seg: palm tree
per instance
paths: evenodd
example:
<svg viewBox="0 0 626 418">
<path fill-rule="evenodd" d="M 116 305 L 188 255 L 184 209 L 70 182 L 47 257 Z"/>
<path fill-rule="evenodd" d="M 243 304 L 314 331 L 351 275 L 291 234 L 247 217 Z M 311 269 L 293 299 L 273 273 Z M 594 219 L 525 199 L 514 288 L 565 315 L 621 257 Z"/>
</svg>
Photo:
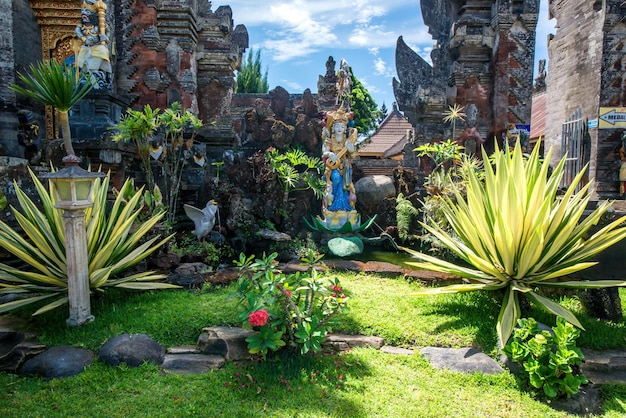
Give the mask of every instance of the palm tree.
<svg viewBox="0 0 626 418">
<path fill-rule="evenodd" d="M 69 110 L 89 93 L 93 87 L 90 80 L 79 81 L 78 72 L 73 66 L 63 65 L 54 60 L 49 60 L 30 65 L 30 76 L 18 72 L 18 77 L 27 87 L 11 84 L 9 88 L 20 94 L 36 100 L 44 104 L 49 105 L 58 111 L 62 135 L 67 156 L 77 160 L 72 144 L 69 122 Z"/>
</svg>

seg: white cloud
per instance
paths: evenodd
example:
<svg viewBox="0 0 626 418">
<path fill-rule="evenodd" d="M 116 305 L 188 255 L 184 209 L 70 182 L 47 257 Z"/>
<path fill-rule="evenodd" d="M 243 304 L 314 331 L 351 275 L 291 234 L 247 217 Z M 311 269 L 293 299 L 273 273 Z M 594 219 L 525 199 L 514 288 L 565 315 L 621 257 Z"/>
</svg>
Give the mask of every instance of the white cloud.
<svg viewBox="0 0 626 418">
<path fill-rule="evenodd" d="M 375 68 L 374 74 L 378 76 L 393 77 L 394 75 L 394 68 L 390 67 L 386 62 L 386 61 L 379 57 L 374 60 L 374 70 Z"/>
</svg>

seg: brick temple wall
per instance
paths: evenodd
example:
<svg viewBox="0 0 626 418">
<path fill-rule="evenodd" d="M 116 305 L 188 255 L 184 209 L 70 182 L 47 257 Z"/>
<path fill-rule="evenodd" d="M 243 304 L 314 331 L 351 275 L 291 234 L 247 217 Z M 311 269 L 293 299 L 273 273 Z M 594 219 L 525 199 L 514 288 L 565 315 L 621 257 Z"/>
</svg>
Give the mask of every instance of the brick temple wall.
<svg viewBox="0 0 626 418">
<path fill-rule="evenodd" d="M 546 131 L 545 136 L 546 149 L 553 147 L 552 164 L 556 163 L 561 157 L 561 135 L 562 123 L 580 107 L 583 119 L 597 120 L 600 107 L 626 107 L 626 77 L 623 72 L 626 67 L 626 24 L 624 20 L 626 9 L 621 0 L 592 1 L 582 2 L 575 0 L 552 0 L 550 4 L 550 14 L 557 19 L 557 32 L 548 44 L 549 59 L 547 77 Z M 619 161 L 618 156 L 620 129 L 590 129 L 588 139 L 590 148 L 589 179 L 595 179 L 595 189 L 601 197 L 613 198 L 617 196 Z"/>
</svg>

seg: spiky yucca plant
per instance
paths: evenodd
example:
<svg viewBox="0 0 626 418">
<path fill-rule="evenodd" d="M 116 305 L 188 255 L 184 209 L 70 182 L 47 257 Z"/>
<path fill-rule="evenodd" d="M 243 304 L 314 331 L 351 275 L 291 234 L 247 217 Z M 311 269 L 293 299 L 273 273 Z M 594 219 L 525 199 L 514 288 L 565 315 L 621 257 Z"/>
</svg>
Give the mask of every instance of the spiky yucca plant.
<svg viewBox="0 0 626 418">
<path fill-rule="evenodd" d="M 501 346 L 506 344 L 520 316 L 519 294 L 523 293 L 528 299 L 583 330 L 582 325 L 570 311 L 536 291 L 542 287 L 595 288 L 626 286 L 626 281 L 611 280 L 589 281 L 568 280 L 555 281 L 596 264 L 589 259 L 626 237 L 625 216 L 605 226 L 587 238 L 590 228 L 596 224 L 612 204 L 606 201 L 600 202 L 594 211 L 583 219 L 583 213 L 590 199 L 589 182 L 575 194 L 585 170 L 579 172 L 563 196 L 556 196 L 564 171 L 565 156 L 550 175 L 548 171 L 551 150 L 542 162 L 537 144 L 529 158 L 525 158 L 518 143 L 514 150 L 501 152 L 497 147 L 492 163 L 485 163 L 485 181 L 481 182 L 476 172 L 469 172 L 465 198 L 457 189 L 455 199 L 446 199 L 442 209 L 457 238 L 435 225 L 422 224 L 449 249 L 473 268 L 461 266 L 405 248 L 422 261 L 411 263 L 414 267 L 454 274 L 465 279 L 466 283 L 424 290 L 421 294 L 455 293 L 477 290 L 499 290 L 505 292 L 497 322 L 497 332 Z M 489 158 L 483 150 L 483 161 L 488 162 Z"/>
<path fill-rule="evenodd" d="M 67 271 L 64 230 L 61 210 L 54 208 L 56 201 L 52 189 L 44 187 L 32 171 L 31 175 L 42 204 L 37 206 L 15 183 L 15 188 L 22 212 L 12 208 L 14 214 L 26 237 L 0 220 L 0 245 L 32 268 L 22 269 L 0 263 L 0 294 L 28 294 L 28 297 L 0 305 L 0 314 L 45 300 L 49 302 L 32 314 L 37 315 L 67 303 Z M 117 287 L 131 289 L 160 289 L 178 287 L 156 281 L 165 277 L 152 271 L 142 272 L 119 278 L 122 272 L 143 260 L 163 245 L 171 236 L 159 240 L 158 236 L 142 242 L 143 238 L 163 218 L 164 212 L 155 215 L 138 225 L 135 221 L 141 211 L 141 193 L 137 193 L 126 203 L 123 198 L 124 193 L 119 193 L 110 210 L 106 209 L 109 176 L 102 179 L 96 179 L 93 193 L 95 205 L 84 212 L 86 216 L 90 287 L 92 291 L 102 291 L 106 287 Z M 132 186 L 131 181 L 126 181 L 122 190 Z M 38 210 L 38 206 L 43 206 L 43 211 Z"/>
</svg>

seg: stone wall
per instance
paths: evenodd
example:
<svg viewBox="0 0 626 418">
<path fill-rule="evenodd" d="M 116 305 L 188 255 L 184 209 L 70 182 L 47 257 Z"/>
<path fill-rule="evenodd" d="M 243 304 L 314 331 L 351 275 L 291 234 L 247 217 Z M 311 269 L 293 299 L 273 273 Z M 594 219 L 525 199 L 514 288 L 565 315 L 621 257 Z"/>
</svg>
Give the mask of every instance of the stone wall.
<svg viewBox="0 0 626 418">
<path fill-rule="evenodd" d="M 626 10 L 621 0 L 594 1 L 582 2 L 575 0 L 552 0 L 550 4 L 550 13 L 557 21 L 557 31 L 549 43 L 549 58 L 547 78 L 546 128 L 545 135 L 546 149 L 553 147 L 552 164 L 556 163 L 561 157 L 561 125 L 580 107 L 584 121 L 598 119 L 599 107 L 626 107 L 626 77 L 623 72 L 626 65 L 626 24 L 623 20 Z M 619 158 L 617 154 L 621 129 L 589 129 L 590 149 L 589 178 L 596 178 L 595 188 L 600 196 L 615 197 L 618 187 Z"/>
<path fill-rule="evenodd" d="M 474 105 L 478 116 L 467 123 L 467 128 L 474 128 L 480 137 L 475 139 L 492 146 L 494 138 L 501 139 L 509 123 L 530 124 L 532 93 L 535 33 L 539 1 L 492 1 L 470 0 L 462 2 L 454 2 L 439 0 L 422 0 L 421 8 L 424 21 L 437 44 L 431 53 L 432 66 L 414 52 L 399 38 L 396 50 L 396 64 L 399 80 L 393 79 L 394 94 L 400 109 L 415 127 L 416 143 L 421 144 L 452 137 L 452 128 L 441 122 L 448 107 L 456 104 L 462 106 Z"/>
</svg>

